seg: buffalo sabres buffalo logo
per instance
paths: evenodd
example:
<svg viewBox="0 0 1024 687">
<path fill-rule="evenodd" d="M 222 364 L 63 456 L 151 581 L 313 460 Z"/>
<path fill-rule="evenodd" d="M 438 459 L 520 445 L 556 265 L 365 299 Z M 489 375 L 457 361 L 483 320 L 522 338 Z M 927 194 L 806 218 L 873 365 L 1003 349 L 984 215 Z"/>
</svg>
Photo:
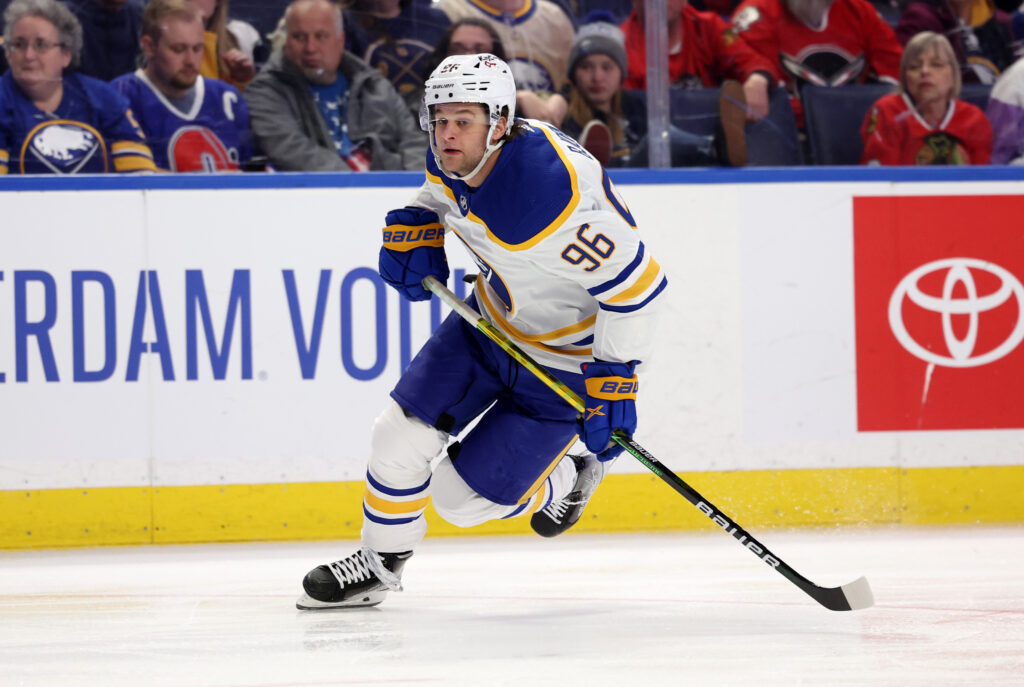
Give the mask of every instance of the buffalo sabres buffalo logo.
<svg viewBox="0 0 1024 687">
<path fill-rule="evenodd" d="M 107 172 L 107 158 L 105 144 L 99 133 L 91 127 L 80 122 L 65 120 L 53 120 L 41 124 L 31 131 L 26 138 L 22 156 L 22 173 L 47 172 L 58 174 L 94 173 Z"/>
</svg>

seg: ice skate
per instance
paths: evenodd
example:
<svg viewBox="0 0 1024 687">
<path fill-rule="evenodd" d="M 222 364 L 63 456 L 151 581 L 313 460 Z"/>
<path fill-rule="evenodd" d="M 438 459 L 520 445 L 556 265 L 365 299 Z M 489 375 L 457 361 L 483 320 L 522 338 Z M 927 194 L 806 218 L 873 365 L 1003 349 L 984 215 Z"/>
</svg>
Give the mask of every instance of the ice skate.
<svg viewBox="0 0 1024 687">
<path fill-rule="evenodd" d="M 568 455 L 575 462 L 577 469 L 576 479 L 569 493 L 561 499 L 553 500 L 548 506 L 531 516 L 531 527 L 538 534 L 544 537 L 554 537 L 571 528 L 579 519 L 588 501 L 596 490 L 606 471 L 606 463 L 600 461 L 592 454 L 580 455 Z"/>
<path fill-rule="evenodd" d="M 296 601 L 296 607 L 301 610 L 316 610 L 337 608 L 374 606 L 382 602 L 388 591 L 401 591 L 400 576 L 405 563 L 413 555 L 411 551 L 399 553 L 378 553 L 365 546 L 345 559 L 315 568 L 306 575 L 303 581 L 304 594 Z"/>
</svg>

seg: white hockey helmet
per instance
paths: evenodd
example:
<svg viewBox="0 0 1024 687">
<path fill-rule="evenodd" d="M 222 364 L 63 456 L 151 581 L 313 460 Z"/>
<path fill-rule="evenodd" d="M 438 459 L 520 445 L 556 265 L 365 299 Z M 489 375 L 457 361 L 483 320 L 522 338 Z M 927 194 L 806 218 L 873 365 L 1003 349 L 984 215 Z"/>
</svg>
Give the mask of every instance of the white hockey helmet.
<svg viewBox="0 0 1024 687">
<path fill-rule="evenodd" d="M 442 167 L 435 145 L 431 106 L 446 103 L 479 103 L 487 108 L 489 120 L 486 148 L 480 162 L 465 178 L 473 177 L 482 167 L 486 161 L 504 142 L 490 143 L 503 112 L 507 115 L 507 126 L 511 127 L 515 114 L 516 87 L 510 68 L 504 61 L 489 53 L 482 53 L 473 55 L 453 55 L 443 60 L 426 81 L 423 102 L 420 112 L 420 125 L 429 135 L 430 144 L 437 166 L 447 176 L 454 179 L 462 177 L 447 171 Z"/>
</svg>

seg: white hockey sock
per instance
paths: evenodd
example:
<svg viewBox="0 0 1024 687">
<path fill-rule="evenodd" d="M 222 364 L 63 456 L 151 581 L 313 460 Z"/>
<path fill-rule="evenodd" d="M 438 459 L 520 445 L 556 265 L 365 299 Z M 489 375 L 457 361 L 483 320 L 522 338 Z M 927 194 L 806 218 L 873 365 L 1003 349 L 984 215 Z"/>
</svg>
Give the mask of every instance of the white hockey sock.
<svg viewBox="0 0 1024 687">
<path fill-rule="evenodd" d="M 562 499 L 571 491 L 576 479 L 577 469 L 574 460 L 566 454 L 561 460 L 549 476 L 550 490 L 550 498 L 545 499 L 545 503 L 542 503 L 540 507 L 542 508 L 552 501 Z"/>
</svg>

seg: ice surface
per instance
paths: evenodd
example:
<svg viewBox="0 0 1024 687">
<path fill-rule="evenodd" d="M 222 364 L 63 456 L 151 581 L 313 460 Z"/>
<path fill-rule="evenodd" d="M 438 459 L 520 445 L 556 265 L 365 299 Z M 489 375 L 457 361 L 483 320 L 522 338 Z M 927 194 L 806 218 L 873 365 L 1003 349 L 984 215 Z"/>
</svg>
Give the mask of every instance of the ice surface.
<svg viewBox="0 0 1024 687">
<path fill-rule="evenodd" d="M 294 608 L 302 575 L 312 566 L 347 555 L 358 545 L 355 541 L 146 547 L 0 553 L 0 685 L 208 686 L 463 685 L 885 685 L 1024 685 L 1024 527 L 999 528 L 766 531 L 754 533 L 790 565 L 819 585 L 838 586 L 866 574 L 878 602 L 872 609 L 846 613 L 828 612 L 723 533 L 655 535 L 567 535 L 551 540 L 522 537 L 427 539 L 405 568 L 404 590 L 372 609 L 301 612 Z"/>
</svg>

